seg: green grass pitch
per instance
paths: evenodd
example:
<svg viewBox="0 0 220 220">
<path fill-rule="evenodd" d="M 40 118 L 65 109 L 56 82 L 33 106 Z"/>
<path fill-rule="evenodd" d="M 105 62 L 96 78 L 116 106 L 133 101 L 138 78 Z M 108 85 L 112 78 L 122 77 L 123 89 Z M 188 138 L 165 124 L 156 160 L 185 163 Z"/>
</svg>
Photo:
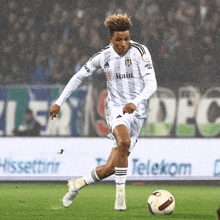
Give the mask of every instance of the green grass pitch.
<svg viewBox="0 0 220 220">
<path fill-rule="evenodd" d="M 109 219 L 130 220 L 137 220 L 172 219 L 180 220 L 185 219 L 197 219 L 201 220 L 208 219 L 212 220 L 217 219 L 216 213 L 219 203 L 219 187 L 215 186 L 191 186 L 149 185 L 138 186 L 134 185 L 126 185 L 126 196 L 127 210 L 122 212 L 114 210 L 115 190 L 115 186 L 111 184 L 96 184 L 83 188 L 74 200 L 70 208 L 66 209 L 62 206 L 62 198 L 68 189 L 67 184 L 41 183 L 0 183 L 0 219 L 5 220 L 63 220 L 67 220 L 71 219 L 78 220 L 105 220 Z M 150 215 L 147 206 L 147 200 L 149 195 L 154 191 L 159 189 L 164 189 L 170 191 L 173 195 L 176 202 L 176 206 L 172 215 L 166 216 L 158 216 Z"/>
</svg>

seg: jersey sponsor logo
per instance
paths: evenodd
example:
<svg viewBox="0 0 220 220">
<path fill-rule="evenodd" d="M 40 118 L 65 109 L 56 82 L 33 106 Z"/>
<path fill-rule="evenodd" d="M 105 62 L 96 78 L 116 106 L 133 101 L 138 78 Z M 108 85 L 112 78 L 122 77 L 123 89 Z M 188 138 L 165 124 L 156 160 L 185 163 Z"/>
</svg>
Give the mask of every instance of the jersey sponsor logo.
<svg viewBox="0 0 220 220">
<path fill-rule="evenodd" d="M 115 118 L 117 119 L 122 117 L 123 116 L 119 115 Z"/>
<path fill-rule="evenodd" d="M 132 65 L 131 59 L 128 57 L 125 59 L 125 65 L 129 67 L 130 66 Z"/>
<path fill-rule="evenodd" d="M 85 68 L 87 72 L 90 72 L 90 69 L 86 66 L 88 65 L 84 65 L 84 69 Z"/>
<path fill-rule="evenodd" d="M 120 79 L 129 78 L 134 78 L 132 73 L 127 74 L 129 73 L 124 74 L 116 73 L 116 79 Z"/>
</svg>

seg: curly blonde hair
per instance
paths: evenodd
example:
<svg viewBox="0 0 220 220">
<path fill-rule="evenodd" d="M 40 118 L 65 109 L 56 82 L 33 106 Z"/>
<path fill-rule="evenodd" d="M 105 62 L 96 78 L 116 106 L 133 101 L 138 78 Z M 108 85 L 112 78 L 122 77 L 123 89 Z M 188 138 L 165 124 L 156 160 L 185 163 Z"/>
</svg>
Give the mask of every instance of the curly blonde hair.
<svg viewBox="0 0 220 220">
<path fill-rule="evenodd" d="M 107 18 L 106 19 L 104 23 L 106 27 L 108 27 L 110 31 L 110 36 L 112 36 L 115 31 L 125 31 L 130 30 L 131 26 L 132 26 L 132 22 L 131 21 L 128 17 L 127 14 L 121 15 L 123 14 L 114 14 Z"/>
</svg>

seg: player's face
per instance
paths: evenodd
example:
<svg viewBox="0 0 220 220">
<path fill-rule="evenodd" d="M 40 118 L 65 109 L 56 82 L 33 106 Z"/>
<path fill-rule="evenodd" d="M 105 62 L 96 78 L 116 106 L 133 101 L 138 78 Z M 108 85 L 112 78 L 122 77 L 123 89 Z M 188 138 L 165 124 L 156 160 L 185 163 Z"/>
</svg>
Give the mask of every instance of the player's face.
<svg viewBox="0 0 220 220">
<path fill-rule="evenodd" d="M 115 31 L 113 35 L 109 37 L 109 40 L 113 45 L 114 50 L 120 55 L 124 55 L 128 50 L 128 49 L 130 42 L 130 34 L 129 30 L 125 31 Z"/>
</svg>

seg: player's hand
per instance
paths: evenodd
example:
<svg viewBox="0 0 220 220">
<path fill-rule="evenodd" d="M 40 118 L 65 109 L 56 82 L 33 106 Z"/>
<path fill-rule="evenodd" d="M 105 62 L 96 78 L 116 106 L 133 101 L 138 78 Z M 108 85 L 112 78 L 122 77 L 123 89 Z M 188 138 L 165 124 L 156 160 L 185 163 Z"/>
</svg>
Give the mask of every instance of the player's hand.
<svg viewBox="0 0 220 220">
<path fill-rule="evenodd" d="M 125 105 L 123 109 L 123 114 L 128 113 L 128 114 L 132 114 L 136 109 L 136 107 L 133 103 L 129 103 Z"/>
<path fill-rule="evenodd" d="M 53 118 L 57 116 L 57 115 L 60 111 L 60 106 L 56 104 L 55 104 L 49 109 L 50 115 L 51 120 L 53 120 Z"/>
</svg>

